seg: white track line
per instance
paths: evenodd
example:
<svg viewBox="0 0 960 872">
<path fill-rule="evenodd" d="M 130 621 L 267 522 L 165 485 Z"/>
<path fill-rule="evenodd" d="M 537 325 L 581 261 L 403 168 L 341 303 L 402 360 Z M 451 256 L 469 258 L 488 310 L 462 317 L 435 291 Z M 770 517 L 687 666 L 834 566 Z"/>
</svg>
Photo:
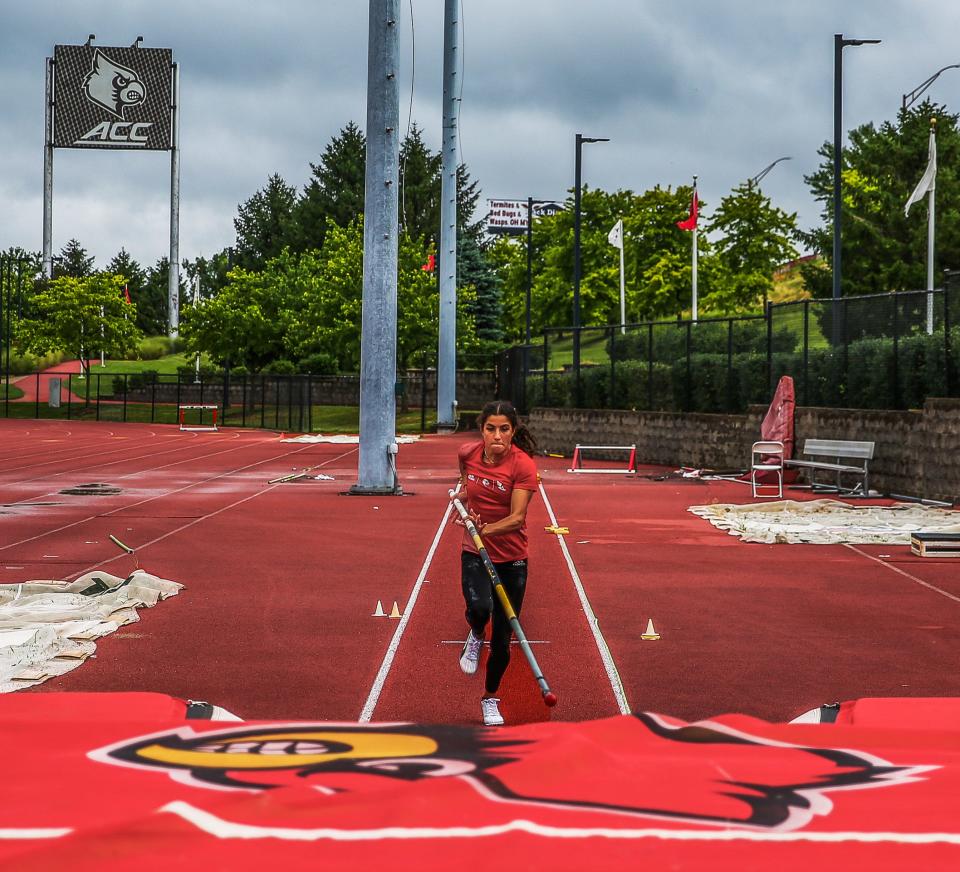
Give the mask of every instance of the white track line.
<svg viewBox="0 0 960 872">
<path fill-rule="evenodd" d="M 387 650 L 381 665 L 359 717 L 359 722 L 370 722 L 394 659 L 404 632 L 409 621 L 428 570 L 452 510 L 452 503 L 448 503 L 432 543 L 424 561 L 422 567 Z"/>
<path fill-rule="evenodd" d="M 615 698 L 621 714 L 629 714 L 631 711 L 620 676 L 608 646 L 600 630 L 598 621 L 587 596 L 565 541 L 563 534 L 557 534 L 557 539 L 565 558 L 585 616 L 592 632 Z M 539 489 L 553 526 L 558 526 L 558 522 L 546 493 L 543 483 L 541 481 Z"/>
<path fill-rule="evenodd" d="M 845 547 L 871 560 L 876 562 L 918 584 L 938 594 L 955 602 L 960 603 L 960 597 L 952 594 L 905 571 L 887 562 L 865 552 L 848 543 L 844 543 Z"/>
<path fill-rule="evenodd" d="M 99 518 L 107 518 L 118 513 L 150 503 L 217 480 L 270 462 L 297 454 L 312 446 L 308 445 L 296 450 L 287 452 L 279 457 L 272 457 L 229 470 L 201 480 L 131 503 L 116 508 L 112 510 L 83 518 L 33 536 L 0 546 L 0 551 L 37 540 L 54 533 L 58 533 Z M 193 459 L 203 459 L 213 455 L 205 455 L 199 458 L 190 458 L 163 466 L 150 468 L 138 473 L 131 473 L 117 477 L 117 480 L 189 462 Z M 354 453 L 355 448 L 317 466 L 324 466 L 328 463 Z M 244 445 L 214 453 L 219 454 L 241 450 Z M 29 498 L 36 499 L 40 496 L 52 496 L 53 492 Z"/>
<path fill-rule="evenodd" d="M 265 487 L 261 490 L 253 493 L 199 517 L 192 519 L 186 523 L 137 546 L 135 550 L 138 554 L 146 548 L 200 523 L 216 516 L 228 510 L 272 491 L 279 487 L 279 483 Z M 117 560 L 126 558 L 131 555 L 123 553 L 106 559 L 79 571 L 77 577 L 111 563 Z M 356 447 L 335 457 L 318 466 L 317 468 L 339 460 L 356 452 Z"/>
</svg>

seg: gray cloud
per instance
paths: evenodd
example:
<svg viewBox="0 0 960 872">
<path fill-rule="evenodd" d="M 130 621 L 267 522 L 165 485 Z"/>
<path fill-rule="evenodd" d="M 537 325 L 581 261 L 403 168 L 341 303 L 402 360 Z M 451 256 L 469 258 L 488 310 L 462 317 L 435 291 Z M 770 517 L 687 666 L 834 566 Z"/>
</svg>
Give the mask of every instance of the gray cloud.
<svg viewBox="0 0 960 872">
<path fill-rule="evenodd" d="M 901 96 L 942 66 L 960 61 L 954 41 L 960 10 L 951 0 L 901 0 L 811 0 L 803 4 L 691 0 L 687 3 L 553 0 L 463 0 L 463 98 L 460 125 L 462 156 L 487 197 L 561 197 L 573 184 L 573 141 L 576 131 L 612 139 L 584 151 L 584 180 L 609 189 L 687 184 L 695 172 L 708 205 L 780 156 L 792 155 L 764 180 L 764 191 L 808 227 L 818 222 L 819 209 L 802 180 L 818 166 L 817 148 L 832 136 L 833 33 L 884 39 L 881 46 L 846 49 L 844 57 L 844 128 L 895 119 Z M 282 0 L 274 4 L 239 4 L 225 0 L 35 3 L 2 0 L 4 27 L 0 40 L 0 95 L 4 109 L 0 132 L 0 244 L 40 249 L 43 62 L 55 43 L 81 43 L 93 31 L 99 44 L 128 44 L 140 34 L 148 46 L 170 46 L 180 66 L 182 167 L 181 250 L 184 257 L 211 253 L 232 242 L 235 210 L 276 171 L 299 188 L 328 141 L 350 119 L 365 127 L 367 3 Z M 163 154 L 62 152 L 55 153 L 54 248 L 75 236 L 104 264 L 122 245 L 147 264 L 166 254 L 169 159 Z M 442 2 L 413 0 L 416 47 L 414 118 L 434 149 L 440 142 Z M 401 118 L 406 123 L 412 67 L 409 0 L 401 0 Z M 930 91 L 931 98 L 951 106 L 960 88 L 960 71 L 949 71 Z"/>
</svg>

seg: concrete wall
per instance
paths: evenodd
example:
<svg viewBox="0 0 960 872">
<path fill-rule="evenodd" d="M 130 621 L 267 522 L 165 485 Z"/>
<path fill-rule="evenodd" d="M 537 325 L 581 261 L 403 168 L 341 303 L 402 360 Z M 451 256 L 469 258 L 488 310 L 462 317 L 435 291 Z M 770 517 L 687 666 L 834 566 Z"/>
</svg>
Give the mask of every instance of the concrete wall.
<svg viewBox="0 0 960 872">
<path fill-rule="evenodd" d="M 636 444 L 638 462 L 723 470 L 748 468 L 751 444 L 759 438 L 760 426 L 767 407 L 753 406 L 743 415 L 535 408 L 529 416 L 529 425 L 543 451 L 571 455 L 576 444 Z M 875 455 L 871 465 L 871 487 L 881 492 L 960 502 L 960 399 L 928 399 L 921 411 L 894 411 L 797 407 L 795 417 L 796 441 L 799 451 L 805 438 L 827 438 L 876 442 Z"/>
</svg>

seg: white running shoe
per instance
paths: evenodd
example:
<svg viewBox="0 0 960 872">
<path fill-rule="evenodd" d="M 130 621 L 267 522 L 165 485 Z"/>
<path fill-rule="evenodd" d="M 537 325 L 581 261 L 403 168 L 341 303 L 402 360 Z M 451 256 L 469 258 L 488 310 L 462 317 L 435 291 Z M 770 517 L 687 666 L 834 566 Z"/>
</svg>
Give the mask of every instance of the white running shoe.
<svg viewBox="0 0 960 872">
<path fill-rule="evenodd" d="M 474 674 L 477 670 L 480 650 L 483 644 L 483 638 L 477 638 L 471 629 L 463 647 L 459 663 L 463 672 L 467 674 Z"/>
<path fill-rule="evenodd" d="M 504 720 L 499 710 L 498 705 L 500 700 L 497 698 L 484 698 L 480 700 L 484 725 L 489 726 L 499 726 L 504 724 Z"/>
</svg>

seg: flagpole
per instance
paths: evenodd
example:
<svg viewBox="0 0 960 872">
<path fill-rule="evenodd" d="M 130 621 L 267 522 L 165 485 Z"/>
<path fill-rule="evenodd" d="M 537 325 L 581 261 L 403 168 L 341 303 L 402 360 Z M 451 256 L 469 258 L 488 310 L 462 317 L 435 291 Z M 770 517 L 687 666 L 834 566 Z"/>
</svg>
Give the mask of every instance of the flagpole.
<svg viewBox="0 0 960 872">
<path fill-rule="evenodd" d="M 696 223 L 693 228 L 692 237 L 692 322 L 698 321 L 698 228 Z M 697 176 L 694 174 L 693 179 L 694 197 L 697 198 Z"/>
<path fill-rule="evenodd" d="M 624 248 L 623 239 L 622 218 L 621 221 L 621 231 L 619 251 L 620 269 L 620 303 L 621 325 L 621 334 L 625 334 L 625 289 L 624 266 Z"/>
<path fill-rule="evenodd" d="M 930 185 L 928 196 L 928 229 L 927 252 L 927 334 L 932 335 L 934 331 L 934 304 L 933 300 L 934 280 L 934 251 L 935 229 L 935 182 Z M 936 119 L 932 117 L 930 137 L 935 149 L 935 129 Z"/>
</svg>

